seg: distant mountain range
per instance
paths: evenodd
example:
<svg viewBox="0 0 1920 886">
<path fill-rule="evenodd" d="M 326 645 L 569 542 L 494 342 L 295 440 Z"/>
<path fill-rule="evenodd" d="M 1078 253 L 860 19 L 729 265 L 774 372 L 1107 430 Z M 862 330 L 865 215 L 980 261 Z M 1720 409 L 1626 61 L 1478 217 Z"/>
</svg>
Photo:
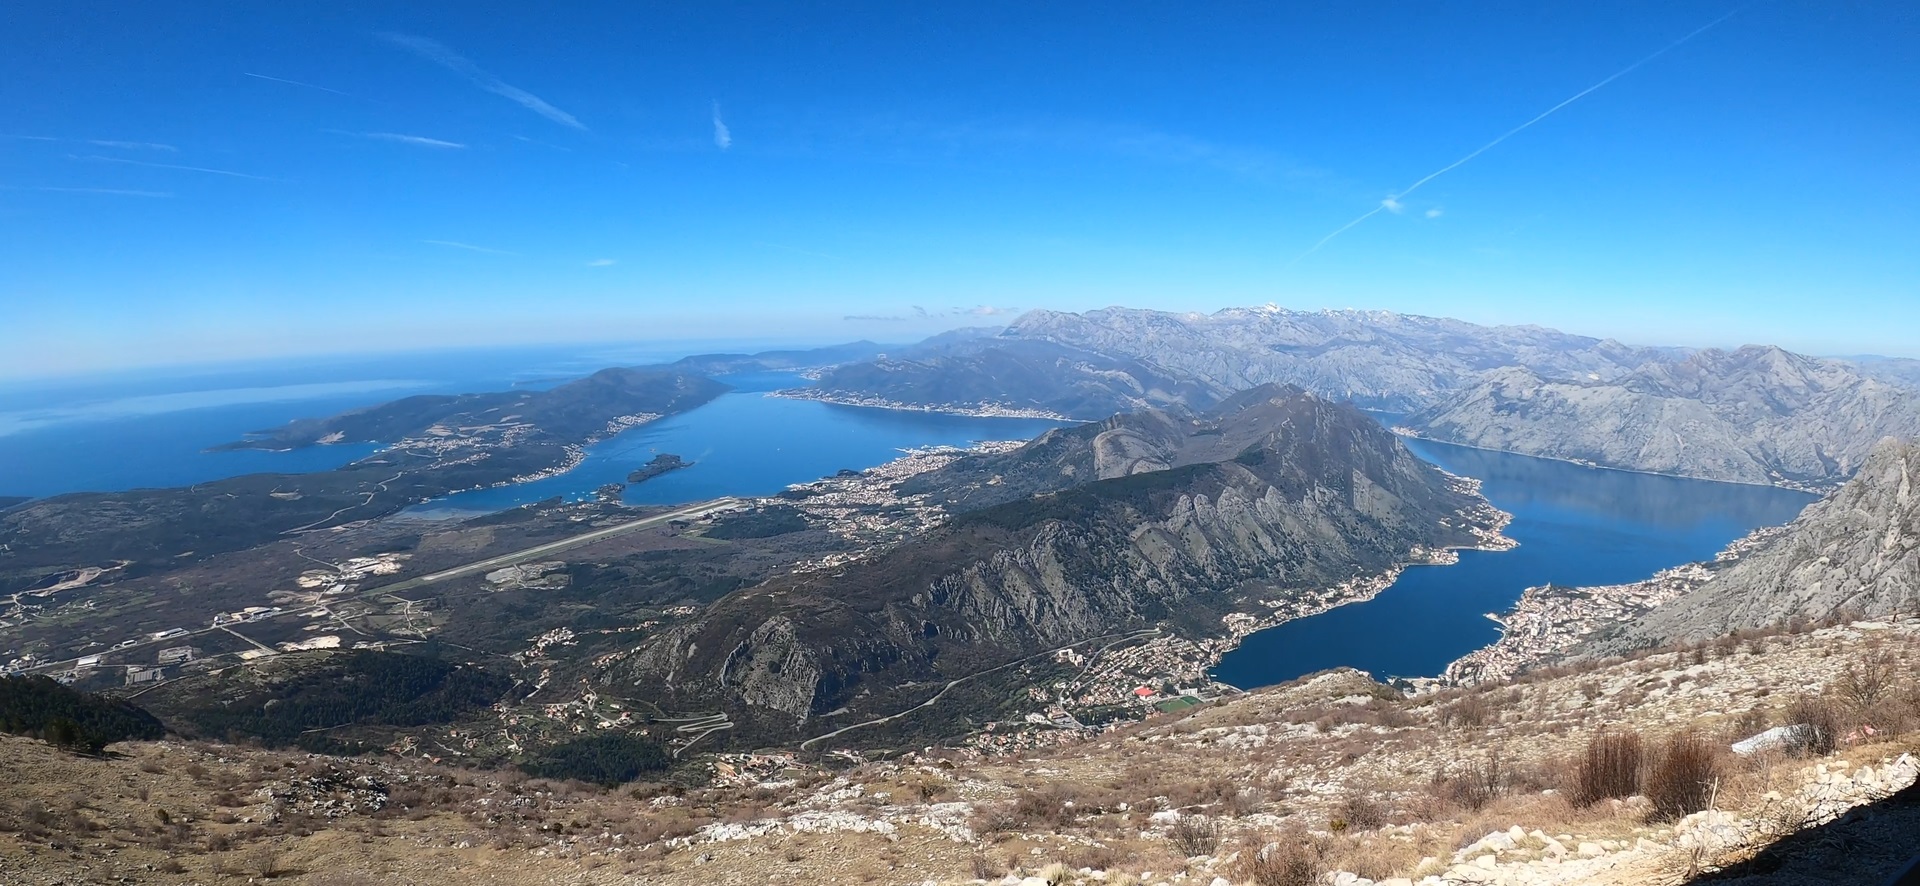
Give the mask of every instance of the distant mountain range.
<svg viewBox="0 0 1920 886">
<path fill-rule="evenodd" d="M 969 676 L 1047 649 L 1116 631 L 1176 623 L 1200 634 L 1221 632 L 1220 618 L 1255 598 L 1326 587 L 1406 563 L 1422 550 L 1474 544 L 1492 515 L 1485 502 L 1406 450 L 1395 437 L 1355 408 L 1285 388 L 1262 386 L 1202 414 L 1149 411 L 1048 434 L 1009 454 L 965 459 L 914 485 L 958 514 L 946 525 L 835 572 L 791 574 L 733 593 L 696 619 L 659 632 L 606 679 L 669 688 L 671 704 L 692 709 L 726 708 L 745 720 L 804 722 L 836 712 L 871 712 L 908 707 L 912 686 Z"/>
<path fill-rule="evenodd" d="M 859 404 L 966 411 L 993 411 L 1041 413 L 1086 420 L 1102 418 L 1117 412 L 1176 405 L 1202 409 L 1224 396 L 1226 390 L 1214 384 L 1168 372 L 1141 360 L 1089 351 L 1052 342 L 1009 338 L 1005 336 L 940 338 L 874 360 L 837 366 L 822 373 L 812 390 L 825 400 Z"/>
<path fill-rule="evenodd" d="M 1756 345 L 1733 351 L 1638 347 L 1531 326 L 1489 326 L 1381 311 L 1295 311 L 1271 306 L 1185 314 L 1115 308 L 1082 313 L 1031 311 L 995 334 L 973 329 L 874 359 L 843 364 L 822 375 L 812 394 L 836 402 L 973 412 L 990 405 L 1087 420 L 1112 412 L 1179 405 L 1203 410 L 1232 392 L 1267 383 L 1293 384 L 1318 396 L 1388 413 L 1408 413 L 1401 423 L 1411 434 L 1443 441 L 1609 467 L 1736 482 L 1825 489 L 1846 480 L 1881 436 L 1920 436 L 1920 361 L 1888 358 L 1821 359 Z"/>
<path fill-rule="evenodd" d="M 1750 346 L 1735 351 L 1703 350 L 1677 362 L 1652 363 L 1612 380 L 1550 380 L 1517 366 L 1487 373 L 1479 383 L 1438 405 L 1406 417 L 1401 424 L 1421 437 L 1519 453 L 1714 480 L 1813 487 L 1838 484 L 1854 473 L 1881 437 L 1920 435 L 1920 397 L 1911 389 L 1865 376 L 1851 363 L 1795 355 L 1775 347 Z"/>
<path fill-rule="evenodd" d="M 1676 359 L 1684 350 L 1630 347 L 1610 340 L 1571 335 L 1535 326 L 1483 326 L 1461 321 L 1377 311 L 1297 311 L 1272 307 L 1236 308 L 1205 314 L 1111 308 L 1078 314 L 1041 310 L 1024 314 L 1003 333 L 1004 337 L 1050 341 L 1101 353 L 1126 356 L 1232 391 L 1272 382 L 1293 384 L 1324 398 L 1351 401 L 1364 408 L 1401 412 L 1426 407 L 1475 382 L 1479 371 L 1517 365 L 1551 377 L 1618 377 L 1650 361 Z"/>
<path fill-rule="evenodd" d="M 724 375 L 746 372 L 785 371 L 814 369 L 874 359 L 887 352 L 890 348 L 868 341 L 857 342 L 809 349 L 775 350 L 748 354 L 709 354 L 690 356 L 671 363 L 645 368 L 663 371 L 681 372 L 705 375 Z"/>
</svg>

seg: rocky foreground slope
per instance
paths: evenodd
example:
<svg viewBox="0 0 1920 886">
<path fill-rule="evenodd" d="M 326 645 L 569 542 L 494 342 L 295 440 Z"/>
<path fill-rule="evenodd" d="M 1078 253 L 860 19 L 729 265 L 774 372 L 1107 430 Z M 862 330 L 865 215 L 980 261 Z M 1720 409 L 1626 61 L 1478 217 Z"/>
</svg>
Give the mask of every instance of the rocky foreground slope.
<svg viewBox="0 0 1920 886">
<path fill-rule="evenodd" d="M 1703 350 L 1677 363 L 1651 363 L 1618 378 L 1553 378 L 1519 367 L 1489 372 L 1477 385 L 1405 418 L 1401 425 L 1419 436 L 1446 442 L 1625 469 L 1732 482 L 1816 488 L 1841 484 L 1863 464 L 1869 451 L 1883 436 L 1920 436 L 1920 393 L 1909 387 L 1869 377 L 1850 364 L 1793 354 L 1774 347 L 1749 346 L 1735 351 Z"/>
<path fill-rule="evenodd" d="M 733 593 L 695 619 L 654 634 L 604 676 L 609 683 L 657 692 L 671 710 L 732 710 L 738 719 L 815 730 L 910 708 L 933 693 L 927 686 L 968 679 L 1019 659 L 1099 637 L 1163 626 L 1194 634 L 1223 633 L 1222 618 L 1263 598 L 1305 594 L 1430 558 L 1442 548 L 1483 544 L 1503 519 L 1463 482 L 1412 456 L 1393 435 L 1356 410 L 1289 389 L 1263 387 L 1204 416 L 1146 415 L 1050 434 L 1008 454 L 967 458 L 941 472 L 926 496 L 955 503 L 958 516 L 927 534 L 837 571 L 794 573 Z"/>
<path fill-rule="evenodd" d="M 1012 884 L 1189 886 L 1531 884 L 1628 885 L 1878 883 L 1917 849 L 1920 691 L 1899 676 L 1920 668 L 1920 621 L 1891 620 L 1760 635 L 1410 698 L 1351 671 L 1334 671 L 1013 758 L 934 750 L 873 762 L 780 753 L 709 756 L 699 778 L 610 789 L 437 765 L 418 756 L 349 759 L 180 742 L 123 742 L 105 760 L 71 756 L 33 740 L 0 736 L 0 762 L 10 781 L 0 800 L 0 882 L 30 886 L 100 883 L 491 884 Z M 1596 735 L 1637 737 L 1642 759 L 1600 795 L 1582 774 Z M 1728 745 L 1776 726 L 1820 722 L 1828 740 L 1735 753 Z M 1704 747 L 1694 763 L 1675 768 L 1671 746 Z"/>
</svg>

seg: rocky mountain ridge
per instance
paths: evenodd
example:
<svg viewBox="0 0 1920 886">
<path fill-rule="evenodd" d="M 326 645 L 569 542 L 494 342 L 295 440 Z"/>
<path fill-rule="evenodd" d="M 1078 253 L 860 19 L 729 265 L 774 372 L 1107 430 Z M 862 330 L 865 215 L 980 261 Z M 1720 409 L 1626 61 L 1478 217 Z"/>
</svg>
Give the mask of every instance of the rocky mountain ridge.
<svg viewBox="0 0 1920 886">
<path fill-rule="evenodd" d="M 1732 565 L 1717 571 L 1713 578 L 1622 627 L 1596 634 L 1584 650 L 1589 654 L 1601 654 L 1679 641 L 1693 641 L 1742 629 L 1764 628 L 1798 618 L 1818 621 L 1846 614 L 1867 619 L 1920 611 L 1920 441 L 1884 440 L 1876 446 L 1854 479 L 1832 495 L 1813 504 L 1784 529 L 1769 533 Z"/>
<path fill-rule="evenodd" d="M 1392 435 L 1357 410 L 1289 390 L 1266 389 L 1199 423 L 1184 415 L 1127 416 L 1103 431 L 1061 430 L 1008 455 L 986 457 L 988 465 L 950 468 L 960 515 L 930 533 L 833 574 L 797 574 L 734 593 L 698 619 L 657 635 L 608 679 L 669 687 L 672 704 L 686 709 L 740 702 L 743 716 L 784 717 L 789 726 L 843 710 L 881 711 L 926 693 L 910 687 L 964 678 L 1024 656 L 1105 634 L 1173 623 L 1195 632 L 1219 631 L 1219 619 L 1254 596 L 1327 587 L 1416 559 L 1418 551 L 1477 544 L 1491 510 L 1442 472 L 1412 456 Z M 997 477 L 1028 475 L 1011 501 L 973 495 L 966 482 L 997 470 Z M 1102 454 L 1101 437 L 1120 431 L 1160 456 L 1117 463 Z"/>
<path fill-rule="evenodd" d="M 1864 376 L 1847 363 L 1792 354 L 1776 347 L 1749 346 L 1734 351 L 1704 350 L 1676 363 L 1652 363 L 1612 380 L 1550 380 L 1525 369 L 1507 368 L 1487 373 L 1477 385 L 1448 401 L 1405 417 L 1400 424 L 1416 435 L 1435 440 L 1617 468 L 1732 482 L 1817 488 L 1837 485 L 1853 474 L 1881 437 L 1920 435 L 1920 392 Z"/>
<path fill-rule="evenodd" d="M 822 371 L 814 386 L 795 393 L 808 398 L 858 405 L 980 413 L 1044 415 L 1081 420 L 1101 419 L 1118 412 L 1178 405 L 1202 409 L 1226 394 L 1220 387 L 1161 369 L 1151 363 L 1120 355 L 1096 352 L 1052 342 L 1011 339 L 1001 336 L 961 336 L 941 338 L 869 361 L 844 364 Z"/>
<path fill-rule="evenodd" d="M 1401 411 L 1425 407 L 1472 383 L 1480 371 L 1515 365 L 1551 378 L 1616 377 L 1649 362 L 1673 360 L 1685 353 L 1677 349 L 1644 348 L 1532 326 L 1483 326 L 1462 321 L 1378 311 L 1300 311 L 1271 306 L 1227 309 L 1210 314 L 1165 312 L 1114 307 L 1077 314 L 1036 309 L 1019 317 L 1001 337 L 1051 341 L 1100 353 L 1128 356 L 1233 391 L 1273 382 L 1293 384 L 1328 399 L 1349 400 L 1365 408 Z"/>
</svg>

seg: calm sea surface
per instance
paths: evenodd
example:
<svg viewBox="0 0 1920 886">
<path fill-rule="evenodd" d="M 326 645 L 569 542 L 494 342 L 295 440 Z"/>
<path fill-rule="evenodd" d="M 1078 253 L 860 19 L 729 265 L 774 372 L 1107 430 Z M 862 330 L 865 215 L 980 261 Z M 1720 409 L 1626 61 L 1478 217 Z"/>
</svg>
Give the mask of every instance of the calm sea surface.
<svg viewBox="0 0 1920 886">
<path fill-rule="evenodd" d="M 0 387 L 0 496 L 47 496 L 65 493 L 184 485 L 253 472 L 301 473 L 334 468 L 372 452 L 372 445 L 325 446 L 287 452 L 206 452 L 207 448 L 300 418 L 320 417 L 420 393 L 463 393 L 546 387 L 610 366 L 668 362 L 690 353 L 755 351 L 768 347 L 764 342 L 689 342 L 676 344 L 463 350 L 355 358 L 309 359 L 198 369 L 117 373 L 80 379 Z"/>
<path fill-rule="evenodd" d="M 766 396 L 767 392 L 804 385 L 804 379 L 788 373 L 757 373 L 721 377 L 736 389 L 701 408 L 633 429 L 588 448 L 588 459 L 567 474 L 513 486 L 463 492 L 411 509 L 414 514 L 431 515 L 451 511 L 493 511 L 557 496 L 573 499 L 584 497 L 603 484 L 624 482 L 627 474 L 659 454 L 672 453 L 694 464 L 626 488 L 623 500 L 630 504 L 662 504 L 704 500 L 729 495 L 771 495 L 792 484 L 814 480 L 843 469 L 863 469 L 900 457 L 902 449 L 938 445 L 964 445 L 983 440 L 1028 439 L 1062 423 L 1042 420 L 967 417 L 841 406 Z"/>
<path fill-rule="evenodd" d="M 1410 568 L 1395 584 L 1368 602 L 1352 604 L 1251 635 L 1214 670 L 1218 680 L 1244 688 L 1271 685 L 1334 666 L 1352 666 L 1382 678 L 1438 675 L 1451 660 L 1499 638 L 1498 625 L 1483 616 L 1511 608 L 1526 587 L 1552 583 L 1573 586 L 1616 584 L 1642 579 L 1663 568 L 1710 558 L 1729 542 L 1761 526 L 1786 523 L 1815 497 L 1786 490 L 1673 478 L 1591 468 L 1566 463 L 1408 439 L 1412 451 L 1454 473 L 1482 479 L 1486 498 L 1515 517 L 1506 533 L 1521 545 L 1507 552 L 1461 551 L 1458 565 Z"/>
</svg>

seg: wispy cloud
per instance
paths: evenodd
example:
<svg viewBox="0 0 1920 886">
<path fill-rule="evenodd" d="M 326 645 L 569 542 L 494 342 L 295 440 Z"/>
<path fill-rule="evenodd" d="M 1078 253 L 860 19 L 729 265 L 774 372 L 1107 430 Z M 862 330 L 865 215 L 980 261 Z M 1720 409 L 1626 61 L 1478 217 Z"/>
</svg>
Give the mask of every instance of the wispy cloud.
<svg viewBox="0 0 1920 886">
<path fill-rule="evenodd" d="M 1390 196 L 1381 200 L 1380 207 L 1390 212 L 1396 214 L 1400 214 L 1404 212 L 1404 204 L 1394 197 Z"/>
<path fill-rule="evenodd" d="M 248 77 L 320 91 L 351 98 L 351 94 L 335 89 L 301 81 L 248 72 L 242 72 Z"/>
<path fill-rule="evenodd" d="M 183 165 L 157 163 L 96 155 L 88 155 L 75 158 L 83 160 L 115 163 L 153 168 L 195 172 L 262 181 L 280 181 L 269 177 L 235 171 Z"/>
<path fill-rule="evenodd" d="M 587 129 L 575 117 L 527 91 L 506 83 L 438 41 L 417 36 L 387 32 L 377 35 L 384 41 L 412 52 L 467 78 L 476 86 L 512 101 L 554 122 L 582 131 Z"/>
<path fill-rule="evenodd" d="M 145 150 L 167 152 L 177 152 L 178 148 L 172 145 L 156 142 L 98 139 L 82 139 L 24 135 L 7 135 L 3 137 L 19 140 L 75 144 L 85 144 L 98 147 L 128 150 Z"/>
<path fill-rule="evenodd" d="M 893 315 L 875 315 L 857 314 L 855 315 L 845 315 L 842 320 L 857 322 L 903 322 L 909 319 L 905 316 Z"/>
<path fill-rule="evenodd" d="M 417 146 L 442 149 L 464 149 L 469 147 L 465 144 L 420 136 L 385 132 L 363 132 L 357 134 L 369 139 L 393 142 Z"/>
<path fill-rule="evenodd" d="M 1436 207 L 1425 210 L 1424 215 L 1426 219 L 1435 219 L 1441 217 L 1444 213 L 1443 209 Z"/>
<path fill-rule="evenodd" d="M 427 239 L 419 242 L 427 244 L 483 253 L 501 255 L 519 255 L 514 252 L 475 245 L 457 241 Z"/>
<path fill-rule="evenodd" d="M 22 190 L 44 192 L 66 193 L 155 198 L 170 198 L 176 196 L 172 193 L 146 190 L 82 187 L 66 187 L 46 186 L 28 187 L 0 186 L 8 190 Z"/>
<path fill-rule="evenodd" d="M 1459 167 L 1568 106 L 1728 20 L 1740 10 L 1736 9 L 1702 26 L 1565 99 L 1451 163 L 1421 178 L 1407 187 L 1389 196 L 1372 209 L 1331 232 L 1288 263 L 1290 266 L 1311 255 L 1333 239 L 1384 210 L 1400 212 L 1401 199 L 1437 178 Z"/>
<path fill-rule="evenodd" d="M 712 120 L 714 131 L 713 137 L 715 145 L 723 151 L 731 148 L 732 140 L 730 132 L 721 115 L 720 107 L 716 100 L 712 105 Z"/>
<path fill-rule="evenodd" d="M 596 268 L 607 267 L 615 265 L 618 262 L 614 259 L 608 258 L 602 258 L 589 261 L 586 264 L 587 267 Z"/>
</svg>

